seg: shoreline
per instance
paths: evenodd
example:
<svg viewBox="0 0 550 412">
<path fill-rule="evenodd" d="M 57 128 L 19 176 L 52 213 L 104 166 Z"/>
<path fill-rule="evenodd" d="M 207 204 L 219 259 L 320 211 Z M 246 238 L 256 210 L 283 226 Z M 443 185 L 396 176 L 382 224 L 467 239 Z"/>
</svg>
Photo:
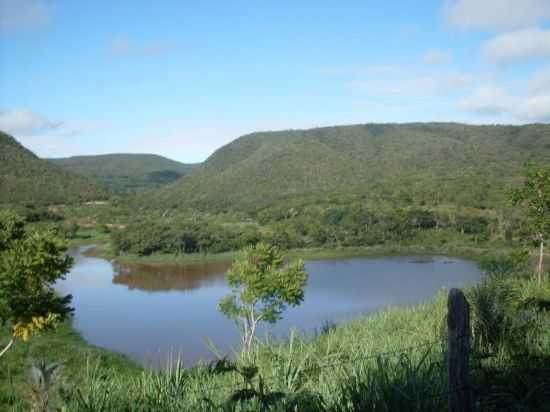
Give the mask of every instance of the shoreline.
<svg viewBox="0 0 550 412">
<path fill-rule="evenodd" d="M 507 251 L 507 248 L 498 248 L 462 246 L 435 248 L 417 245 L 407 245 L 405 246 L 344 247 L 305 249 L 291 249 L 283 252 L 289 259 L 302 259 L 306 261 L 327 260 L 335 259 L 369 257 L 414 256 L 443 256 L 469 259 L 478 262 L 482 257 L 492 254 L 499 254 Z M 214 254 L 201 254 L 197 253 L 182 255 L 156 254 L 148 256 L 140 256 L 128 254 L 124 254 L 117 256 L 113 255 L 107 244 L 89 241 L 95 245 L 83 254 L 87 256 L 102 258 L 120 264 L 134 265 L 138 264 L 157 265 L 174 265 L 219 262 L 231 262 L 240 256 L 241 251 L 233 251 Z M 83 247 L 84 243 L 71 245 Z"/>
</svg>

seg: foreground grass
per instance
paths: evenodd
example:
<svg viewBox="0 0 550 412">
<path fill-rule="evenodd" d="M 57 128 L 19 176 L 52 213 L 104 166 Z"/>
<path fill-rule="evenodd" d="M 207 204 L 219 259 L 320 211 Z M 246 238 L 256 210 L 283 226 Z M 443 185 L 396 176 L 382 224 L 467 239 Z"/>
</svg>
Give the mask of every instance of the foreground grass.
<svg viewBox="0 0 550 412">
<path fill-rule="evenodd" d="M 62 367 L 62 379 L 65 383 L 80 385 L 83 381 L 83 372 L 87 361 L 91 361 L 101 370 L 121 376 L 132 376 L 139 372 L 141 368 L 125 357 L 106 350 L 88 345 L 84 339 L 72 327 L 69 323 L 63 323 L 55 330 L 34 338 L 27 343 L 17 341 L 10 351 L 3 356 L 0 360 L 0 410 L 4 411 L 11 407 L 15 408 L 28 406 L 26 400 L 30 394 L 30 369 L 34 360 L 44 360 L 50 363 L 60 363 Z M 7 328 L 0 328 L 0 344 L 9 341 L 9 332 Z"/>
</svg>

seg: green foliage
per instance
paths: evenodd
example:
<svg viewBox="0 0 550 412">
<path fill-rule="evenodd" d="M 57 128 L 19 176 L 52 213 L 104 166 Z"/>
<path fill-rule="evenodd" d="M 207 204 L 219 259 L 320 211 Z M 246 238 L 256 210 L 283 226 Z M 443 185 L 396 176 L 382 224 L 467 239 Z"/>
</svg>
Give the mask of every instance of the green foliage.
<svg viewBox="0 0 550 412">
<path fill-rule="evenodd" d="M 213 363 L 210 367 L 211 373 L 215 375 L 234 372 L 243 378 L 243 387 L 235 389 L 224 403 L 218 406 L 220 409 L 231 411 L 235 410 L 240 406 L 246 406 L 251 407 L 259 411 L 265 411 L 272 410 L 273 407 L 281 406 L 287 396 L 285 393 L 278 391 L 270 391 L 261 375 L 258 374 L 258 368 L 253 365 L 240 365 L 235 362 L 228 361 L 227 359 L 221 359 Z M 219 408 L 214 403 L 210 401 L 210 405 L 215 409 Z M 258 378 L 258 384 L 255 383 L 255 378 Z"/>
<path fill-rule="evenodd" d="M 109 154 L 105 155 L 85 156 L 76 156 L 67 158 L 47 159 L 52 163 L 72 173 L 84 176 L 104 186 L 114 193 L 131 193 L 159 187 L 171 183 L 189 173 L 195 166 L 174 161 L 161 156 L 150 154 Z"/>
<path fill-rule="evenodd" d="M 503 279 L 490 278 L 473 287 L 467 298 L 471 305 L 473 314 L 472 319 L 475 343 L 480 347 L 490 351 L 494 351 L 510 338 L 511 328 L 511 319 L 509 315 L 512 311 L 512 305 L 517 296 L 513 287 Z"/>
<path fill-rule="evenodd" d="M 517 250 L 519 251 L 514 251 L 506 255 L 497 257 L 493 256 L 486 257 L 481 260 L 479 264 L 480 269 L 492 277 L 512 276 L 513 275 L 517 276 L 528 271 L 529 263 L 529 252 L 525 250 Z"/>
<path fill-rule="evenodd" d="M 548 363 L 548 357 L 550 352 L 549 317 L 550 288 L 541 288 L 532 280 L 513 277 L 492 276 L 470 292 L 469 296 L 473 319 L 472 325 L 474 342 L 473 367 L 477 397 L 480 410 L 495 411 L 507 410 L 511 411 L 520 410 L 531 411 L 548 410 L 547 400 L 550 395 L 550 369 Z M 537 290 L 537 294 L 543 299 L 533 299 L 532 291 Z"/>
<path fill-rule="evenodd" d="M 545 240 L 550 232 L 550 166 L 541 167 L 533 163 L 528 163 L 525 170 L 525 179 L 522 187 L 512 191 L 511 196 L 513 202 L 517 205 L 522 206 L 523 210 L 527 217 L 531 229 L 536 237 Z"/>
<path fill-rule="evenodd" d="M 455 242 L 461 245 L 484 246 L 503 238 L 502 227 L 492 213 L 486 211 L 418 208 L 370 208 L 357 201 L 351 201 L 346 204 L 323 204 L 265 208 L 255 216 L 258 221 L 231 213 L 213 215 L 184 210 L 172 213 L 169 217 L 148 218 L 141 221 L 137 220 L 121 230 L 113 230 L 111 236 L 115 251 L 121 254 L 147 256 L 156 254 L 167 255 L 180 255 L 192 253 L 218 253 L 238 250 L 261 241 L 272 244 L 283 250 L 307 248 L 336 248 L 420 245 L 438 252 L 442 250 L 444 244 Z M 479 230 L 464 230 L 465 222 L 484 222 Z"/>
<path fill-rule="evenodd" d="M 9 354 L 2 359 L 0 370 L 0 411 L 30 411 L 33 394 L 33 380 L 29 373 L 38 358 L 42 364 L 50 365 L 55 364 L 63 366 L 56 370 L 55 382 L 49 387 L 48 398 L 51 411 L 62 410 L 63 402 L 61 395 L 79 388 L 85 378 L 87 359 L 94 367 L 99 375 L 104 377 L 108 374 L 119 377 L 137 376 L 141 373 L 142 369 L 125 357 L 87 344 L 84 340 L 71 326 L 69 322 L 63 322 L 57 326 L 55 330 L 48 330 L 23 345 L 14 345 Z M 11 328 L 0 328 L 0 341 L 5 341 L 11 337 Z"/>
<path fill-rule="evenodd" d="M 13 336 L 26 340 L 30 332 L 39 332 L 45 327 L 49 326 L 53 321 L 62 320 L 71 313 L 70 302 L 71 296 L 59 296 L 52 288 L 53 283 L 65 276 L 72 264 L 72 258 L 64 254 L 67 249 L 55 230 L 47 230 L 39 231 L 26 229 L 23 219 L 12 213 L 0 210 L 0 326 L 8 324 L 13 327 Z"/>
<path fill-rule="evenodd" d="M 146 256 L 156 253 L 179 255 L 194 253 L 219 253 L 241 249 L 246 246 L 254 244 L 258 241 L 259 237 L 255 226 L 248 224 L 243 225 L 229 222 L 221 222 L 208 217 L 193 216 L 171 219 L 148 219 L 130 224 L 123 230 L 113 230 L 111 234 L 112 244 L 116 254 L 125 253 L 134 254 L 140 256 Z"/>
<path fill-rule="evenodd" d="M 256 133 L 241 137 L 217 151 L 192 173 L 174 184 L 142 197 L 138 201 L 153 208 L 181 207 L 185 206 L 212 211 L 234 209 L 256 211 L 264 207 L 302 201 L 312 204 L 331 198 L 354 196 L 365 199 L 369 204 L 391 203 L 400 207 L 419 206 L 433 207 L 451 205 L 486 209 L 505 202 L 501 187 L 514 183 L 520 172 L 523 164 L 527 159 L 546 161 L 550 156 L 550 125 L 509 126 L 472 126 L 450 123 L 408 124 L 371 124 Z"/>
<path fill-rule="evenodd" d="M 540 249 L 539 256 L 538 275 L 539 283 L 542 283 L 544 252 L 544 245 L 550 236 L 550 166 L 542 167 L 538 166 L 533 163 L 529 163 L 526 167 L 525 174 L 525 179 L 522 187 L 514 190 L 511 194 L 511 198 L 514 204 L 522 206 L 522 210 L 526 216 L 530 231 L 534 239 L 538 244 Z"/>
<path fill-rule="evenodd" d="M 439 411 L 444 410 L 446 401 L 440 394 L 445 391 L 446 376 L 444 367 L 438 362 L 431 362 L 430 352 L 426 351 L 424 356 L 418 360 L 412 359 L 406 354 L 399 357 L 396 361 L 378 357 L 375 367 L 355 368 L 354 372 L 345 380 L 341 384 L 341 400 L 332 410 L 340 412 L 365 411 Z"/>
<path fill-rule="evenodd" d="M 36 156 L 17 142 L 13 137 L 0 131 L 0 204 L 11 204 L 15 205 L 28 204 L 35 206 L 44 205 L 74 203 L 105 198 L 107 193 L 86 179 L 67 172 Z"/>
<path fill-rule="evenodd" d="M 62 367 L 57 363 L 49 363 L 43 360 L 34 361 L 31 367 L 31 396 L 32 412 L 48 412 L 50 409 L 50 397 L 52 394 L 52 390 L 56 383 Z"/>
<path fill-rule="evenodd" d="M 76 236 L 79 229 L 78 223 L 72 220 L 70 221 L 65 221 L 62 226 L 62 229 L 65 234 L 66 237 L 70 239 L 74 239 Z"/>
<path fill-rule="evenodd" d="M 296 306 L 302 302 L 304 295 L 304 288 L 308 276 L 302 261 L 298 261 L 290 265 L 285 265 L 283 257 L 276 247 L 263 243 L 259 243 L 246 249 L 242 258 L 234 262 L 227 275 L 227 281 L 233 292 L 220 301 L 219 307 L 221 312 L 238 323 L 241 330 L 244 350 L 250 351 L 258 323 L 263 322 L 274 323 L 282 318 L 282 313 L 287 306 Z"/>
</svg>

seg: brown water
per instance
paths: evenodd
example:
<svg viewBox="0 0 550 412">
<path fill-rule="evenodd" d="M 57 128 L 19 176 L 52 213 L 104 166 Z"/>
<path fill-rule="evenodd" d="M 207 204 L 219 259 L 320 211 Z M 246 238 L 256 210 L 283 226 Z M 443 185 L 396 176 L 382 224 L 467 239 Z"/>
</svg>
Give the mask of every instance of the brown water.
<svg viewBox="0 0 550 412">
<path fill-rule="evenodd" d="M 209 338 L 222 353 L 230 355 L 238 346 L 239 339 L 235 325 L 218 312 L 217 303 L 228 291 L 224 274 L 229 266 L 229 262 L 177 265 L 137 265 L 125 266 L 115 265 L 103 259 L 83 256 L 81 248 L 72 252 L 77 262 L 67 278 L 56 286 L 59 291 L 72 294 L 75 311 L 74 325 L 89 343 L 125 354 L 145 364 L 156 366 L 175 356 L 180 356 L 188 366 L 202 359 L 207 360 L 214 357 L 205 342 Z M 294 328 L 303 333 L 311 333 L 322 327 L 325 322 L 343 322 L 388 306 L 411 305 L 432 298 L 441 288 L 462 287 L 477 283 L 483 276 L 474 263 L 462 259 L 442 257 L 384 257 L 380 258 L 352 258 L 306 262 L 306 269 L 310 275 L 302 305 L 284 312 L 284 319 L 273 327 L 262 329 L 260 337 L 268 334 L 283 338 Z"/>
</svg>

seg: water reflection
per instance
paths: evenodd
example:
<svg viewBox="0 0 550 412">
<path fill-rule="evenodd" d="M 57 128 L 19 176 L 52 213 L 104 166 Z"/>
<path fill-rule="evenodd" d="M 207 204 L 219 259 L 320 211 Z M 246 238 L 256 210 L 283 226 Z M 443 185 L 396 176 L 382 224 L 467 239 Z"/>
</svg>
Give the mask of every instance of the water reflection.
<svg viewBox="0 0 550 412">
<path fill-rule="evenodd" d="M 217 283 L 224 283 L 225 272 L 229 269 L 230 262 L 210 262 L 183 264 L 113 264 L 113 268 L 115 273 L 113 280 L 114 284 L 126 285 L 130 290 L 137 289 L 150 292 L 159 292 L 173 290 L 188 291 L 203 287 L 211 286 Z"/>
</svg>

